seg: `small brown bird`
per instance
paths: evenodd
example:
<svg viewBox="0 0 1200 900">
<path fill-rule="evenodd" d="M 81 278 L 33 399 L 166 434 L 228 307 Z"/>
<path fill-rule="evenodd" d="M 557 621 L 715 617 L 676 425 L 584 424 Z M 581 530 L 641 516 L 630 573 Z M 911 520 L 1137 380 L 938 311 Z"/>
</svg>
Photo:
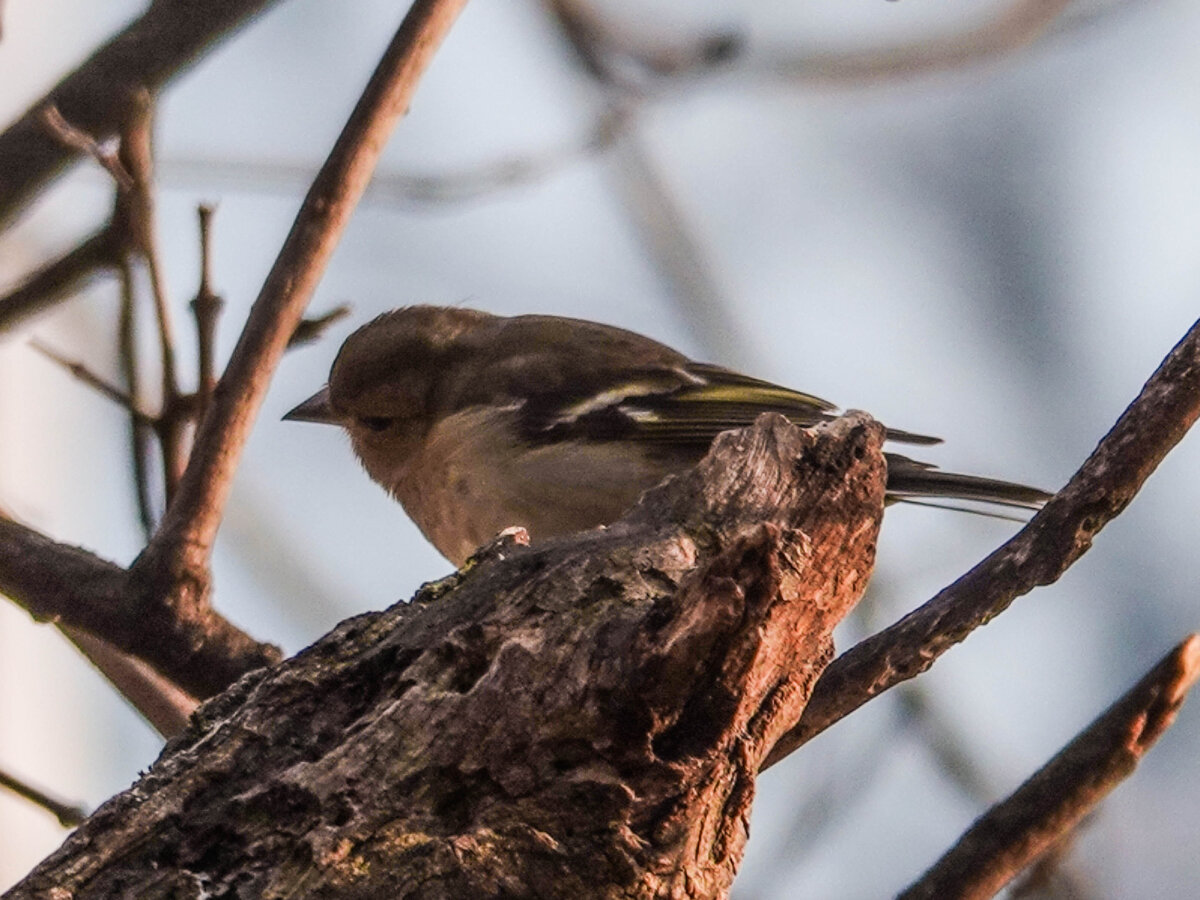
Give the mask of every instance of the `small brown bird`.
<svg viewBox="0 0 1200 900">
<path fill-rule="evenodd" d="M 607 325 L 565 317 L 530 315 L 507 318 L 469 309 L 417 306 L 387 312 L 351 334 L 337 355 L 327 386 L 283 417 L 343 426 L 368 474 L 395 497 L 438 550 L 457 565 L 506 526 L 523 525 L 535 540 L 611 523 L 665 476 L 696 464 L 719 432 L 748 425 L 762 412 L 778 412 L 804 427 L 835 417 L 836 408 L 824 400 L 712 365 L 697 363 L 648 337 Z M 928 464 L 888 453 L 888 498 L 950 498 L 1036 509 L 1050 496 L 1037 489 L 1004 481 L 939 471 Z M 909 444 L 935 444 L 938 438 L 889 429 L 888 439 Z"/>
</svg>

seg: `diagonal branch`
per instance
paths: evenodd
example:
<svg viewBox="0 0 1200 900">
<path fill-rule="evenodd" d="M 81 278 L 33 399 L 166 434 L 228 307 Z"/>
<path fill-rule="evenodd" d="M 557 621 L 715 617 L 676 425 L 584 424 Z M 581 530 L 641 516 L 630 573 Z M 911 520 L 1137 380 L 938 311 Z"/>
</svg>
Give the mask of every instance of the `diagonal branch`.
<svg viewBox="0 0 1200 900">
<path fill-rule="evenodd" d="M 1021 787 L 979 819 L 941 859 L 899 897 L 903 900 L 952 897 L 964 900 L 985 900 L 995 895 L 1007 882 L 1058 843 L 1128 775 L 1173 721 L 1188 691 L 1200 676 L 1200 636 L 1192 635 L 1168 654 L 1152 670 Z"/>
<path fill-rule="evenodd" d="M 247 671 L 277 662 L 281 658 L 277 648 L 256 641 L 208 607 L 182 608 L 161 602 L 161 598 L 146 594 L 129 572 L 82 549 L 57 542 L 9 518 L 0 516 L 0 590 L 37 619 L 51 621 L 99 636 L 117 648 L 147 661 L 181 688 L 200 698 L 219 692 Z"/>
<path fill-rule="evenodd" d="M 114 236 L 112 228 L 106 225 L 83 240 L 80 244 L 57 259 L 44 265 L 6 295 L 0 298 L 0 333 L 72 296 L 80 285 L 101 270 L 115 268 L 118 261 L 120 243 Z"/>
<path fill-rule="evenodd" d="M 237 462 L 269 383 L 269 379 L 294 332 L 397 120 L 406 112 L 419 79 L 466 0 L 416 0 L 403 21 L 328 158 L 309 191 L 292 228 L 252 308 L 245 327 L 213 396 L 177 493 L 154 539 L 133 566 L 136 576 L 155 578 L 167 571 L 182 581 L 203 579 Z"/>
<path fill-rule="evenodd" d="M 7 221 L 37 191 L 78 155 L 78 150 L 66 146 L 45 130 L 41 110 L 53 104 L 69 122 L 100 140 L 114 136 L 123 116 L 126 99 L 132 89 L 156 89 L 181 71 L 220 38 L 279 0 L 153 0 L 142 16 L 108 42 L 35 104 L 0 136 L 0 225 Z"/>
<path fill-rule="evenodd" d="M 71 828 L 80 824 L 89 815 L 81 805 L 68 803 L 53 797 L 36 787 L 0 768 L 0 787 L 7 789 L 54 815 L 62 827 Z"/>
<path fill-rule="evenodd" d="M 781 740 L 766 763 L 771 765 L 878 694 L 928 669 L 941 654 L 1008 607 L 1013 600 L 1038 586 L 1055 582 L 1090 546 L 1096 534 L 1127 506 L 1147 478 L 1200 416 L 1200 320 L 1173 349 L 1121 417 L 1065 487 L 1020 532 L 951 585 L 897 623 L 858 644 L 832 663 L 823 675 L 798 725 Z"/>
<path fill-rule="evenodd" d="M 69 374 L 126 411 L 137 424 L 153 425 L 154 417 L 140 409 L 132 396 L 125 391 L 104 379 L 78 360 L 72 360 L 35 338 L 29 344 L 33 349 L 66 370 Z"/>
<path fill-rule="evenodd" d="M 60 142 L 70 149 L 95 160 L 112 178 L 121 192 L 132 190 L 135 185 L 134 178 L 126 168 L 118 152 L 99 142 L 90 134 L 68 122 L 55 105 L 48 105 L 42 112 L 43 124 Z"/>
</svg>

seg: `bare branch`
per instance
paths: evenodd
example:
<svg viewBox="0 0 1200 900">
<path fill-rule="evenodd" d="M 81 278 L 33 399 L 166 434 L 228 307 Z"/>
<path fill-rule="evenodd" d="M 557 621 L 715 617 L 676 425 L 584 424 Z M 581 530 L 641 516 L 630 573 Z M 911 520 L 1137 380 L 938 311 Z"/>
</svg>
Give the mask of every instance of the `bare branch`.
<svg viewBox="0 0 1200 900">
<path fill-rule="evenodd" d="M 72 150 L 94 159 L 115 181 L 119 190 L 124 191 L 132 190 L 134 183 L 133 177 L 123 164 L 115 149 L 103 146 L 90 134 L 70 124 L 54 105 L 49 105 L 42 112 L 43 123 L 49 132 L 64 145 Z"/>
<path fill-rule="evenodd" d="M 114 221 L 120 221 L 127 230 L 127 248 L 136 251 L 146 266 L 149 274 L 161 353 L 162 390 L 165 408 L 179 393 L 173 331 L 171 325 L 170 303 L 167 295 L 157 243 L 155 215 L 153 150 L 153 99 L 148 91 L 139 89 L 132 92 L 127 105 L 128 114 L 120 126 L 119 156 L 130 177 L 129 187 L 120 192 L 117 203 L 120 210 L 114 217 Z"/>
<path fill-rule="evenodd" d="M 279 661 L 279 649 L 254 640 L 207 607 L 182 607 L 166 602 L 135 575 L 80 548 L 58 543 L 0 514 L 0 590 L 38 619 L 69 625 L 104 638 L 119 649 L 145 660 L 185 691 L 201 698 L 221 691 L 245 672 Z"/>
<path fill-rule="evenodd" d="M 1012 52 L 1036 41 L 1059 19 L 1071 0 L 1015 0 L 991 21 L 961 34 L 859 52 L 810 53 L 780 50 L 749 57 L 738 71 L 796 82 L 855 83 L 902 78 L 961 67 Z M 742 48 L 738 34 L 715 33 L 687 43 L 650 42 L 641 31 L 602 15 L 586 0 L 547 0 L 547 5 L 581 53 L 581 61 L 588 72 L 601 83 L 637 93 L 646 87 L 645 75 L 672 78 L 705 74 L 736 56 Z"/>
<path fill-rule="evenodd" d="M 115 688 L 163 737 L 169 738 L 181 733 L 198 704 L 196 699 L 141 660 L 119 650 L 107 642 L 89 633 L 61 623 L 58 627 L 67 637 Z"/>
<path fill-rule="evenodd" d="M 39 340 L 34 339 L 29 342 L 32 348 L 63 368 L 74 377 L 95 390 L 99 394 L 129 412 L 133 419 L 144 425 L 153 425 L 155 420 L 152 416 L 139 409 L 130 395 L 93 372 L 80 362 L 68 359 Z"/>
<path fill-rule="evenodd" d="M 124 254 L 119 271 L 121 292 L 118 326 L 118 354 L 128 394 L 135 408 L 141 408 L 141 382 L 138 361 L 138 343 L 136 337 L 136 322 L 132 262 L 128 254 Z M 152 538 L 157 522 L 150 482 L 150 460 L 152 429 L 131 415 L 130 422 L 130 448 L 139 519 L 147 542 Z"/>
<path fill-rule="evenodd" d="M 941 654 L 1002 611 L 1016 598 L 1038 586 L 1053 583 L 1089 548 L 1095 535 L 1127 506 L 1144 482 L 1200 415 L 1200 324 L 1198 320 L 1165 359 L 1136 398 L 1064 488 L 1020 532 L 951 585 L 902 620 L 857 645 L 833 662 L 823 675 L 798 725 L 779 743 L 766 763 L 771 765 L 879 693 L 928 669 Z"/>
<path fill-rule="evenodd" d="M 821 82 L 860 82 L 897 79 L 938 71 L 955 69 L 1012 52 L 1034 42 L 1048 30 L 1070 4 L 1070 0 L 1016 0 L 993 20 L 965 33 L 938 39 L 856 53 L 805 54 L 781 53 L 752 64 L 753 70 L 790 80 Z"/>
<path fill-rule="evenodd" d="M 108 225 L 86 238 L 76 247 L 57 259 L 45 265 L 29 276 L 22 284 L 0 299 L 0 332 L 13 327 L 27 318 L 44 311 L 73 295 L 78 287 L 99 270 L 115 268 L 119 257 L 118 244 Z"/>
<path fill-rule="evenodd" d="M 1192 635 L 1157 664 L 1146 676 L 1014 793 L 983 815 L 937 863 L 900 896 L 904 900 L 951 897 L 972 900 L 991 898 L 1023 869 L 1066 837 L 1081 819 L 1134 770 L 1139 761 L 1173 721 L 1188 691 L 1200 676 L 1200 636 Z"/>
<path fill-rule="evenodd" d="M 171 319 L 171 310 L 158 243 L 155 208 L 153 158 L 153 99 L 147 90 L 137 88 L 128 98 L 125 117 L 121 123 L 119 153 L 123 165 L 132 177 L 129 189 L 118 192 L 114 209 L 113 227 L 122 229 L 127 253 L 135 253 L 147 269 L 160 352 L 161 406 L 155 430 L 161 452 L 166 499 L 169 504 L 187 462 L 189 447 L 187 438 L 193 412 L 192 408 L 183 408 L 177 368 L 174 332 Z"/>
<path fill-rule="evenodd" d="M 318 340 L 328 328 L 350 314 L 352 308 L 347 304 L 339 304 L 329 311 L 319 316 L 302 319 L 289 339 L 287 345 L 289 349 L 297 347 Z"/>
<path fill-rule="evenodd" d="M 161 577 L 163 570 L 178 578 L 186 572 L 204 595 L 207 563 L 237 462 L 272 374 L 367 183 L 394 124 L 407 109 L 417 82 L 466 0 L 417 0 L 408 12 L 326 162 L 307 195 L 291 231 L 250 312 L 246 326 L 217 387 L 174 502 L 169 507 L 157 535 L 133 567 L 143 577 Z"/>
<path fill-rule="evenodd" d="M 53 105 L 75 126 L 103 141 L 117 133 L 129 92 L 138 88 L 155 89 L 177 74 L 216 41 L 278 0 L 153 0 L 144 14 L 111 40 L 37 102 L 0 136 L 0 224 L 12 217 L 25 201 L 78 155 L 78 151 L 66 146 L 47 132 L 41 118 L 43 109 Z"/>
<path fill-rule="evenodd" d="M 640 93 L 648 77 L 669 77 L 677 79 L 683 76 L 701 74 L 731 61 L 742 49 L 742 41 L 739 35 L 725 31 L 707 34 L 688 40 L 656 40 L 646 35 L 644 28 L 628 27 L 614 17 L 603 15 L 587 0 L 547 0 L 546 5 L 582 57 L 580 61 L 591 76 L 601 83 L 635 93 Z"/>
<path fill-rule="evenodd" d="M 0 768 L 0 787 L 7 789 L 54 815 L 62 827 L 67 828 L 75 827 L 85 820 L 88 814 L 82 805 L 68 803 L 53 797 Z"/>
<path fill-rule="evenodd" d="M 362 203 L 386 203 L 416 207 L 467 202 L 498 192 L 535 183 L 574 163 L 599 153 L 611 146 L 631 122 L 629 104 L 616 103 L 601 111 L 584 133 L 570 137 L 547 147 L 509 155 L 454 171 L 420 173 L 376 172 L 364 195 Z M 195 178 L 209 184 L 215 179 L 236 186 L 240 191 L 293 193 L 311 183 L 313 172 L 310 167 L 280 162 L 264 162 L 247 159 L 184 159 L 174 156 L 160 167 L 159 183 L 189 184 Z"/>
<path fill-rule="evenodd" d="M 225 301 L 212 290 L 211 225 L 215 207 L 202 203 L 198 208 L 201 255 L 200 283 L 196 295 L 190 304 L 195 321 L 199 375 L 197 391 L 198 399 L 197 421 L 203 418 L 209 404 L 216 381 L 215 344 L 216 326 Z"/>
</svg>

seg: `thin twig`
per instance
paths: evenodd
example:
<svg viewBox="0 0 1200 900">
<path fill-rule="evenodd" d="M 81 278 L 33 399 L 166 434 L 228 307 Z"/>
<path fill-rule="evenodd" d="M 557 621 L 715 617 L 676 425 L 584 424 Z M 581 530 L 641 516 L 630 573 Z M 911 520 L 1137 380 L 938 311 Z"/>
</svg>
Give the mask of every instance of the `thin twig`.
<svg viewBox="0 0 1200 900">
<path fill-rule="evenodd" d="M 141 408 L 141 383 L 138 360 L 132 262 L 126 253 L 119 268 L 121 291 L 118 330 L 118 353 L 127 392 L 136 407 Z M 130 448 L 139 519 L 147 542 L 152 537 L 157 525 L 157 517 L 152 496 L 150 470 L 150 444 L 153 434 L 152 429 L 131 416 L 130 421 Z"/>
<path fill-rule="evenodd" d="M 197 392 L 197 421 L 202 420 L 210 402 L 216 382 L 215 345 L 216 326 L 225 301 L 212 290 L 211 224 L 215 208 L 208 204 L 201 204 L 198 209 L 201 257 L 200 283 L 197 292 L 190 305 L 195 322 L 199 373 Z"/>
<path fill-rule="evenodd" d="M 626 26 L 614 17 L 602 15 L 592 4 L 581 0 L 547 0 L 546 5 L 574 45 L 583 52 L 581 61 L 590 75 L 598 81 L 628 91 L 640 93 L 648 77 L 679 79 L 684 76 L 704 74 L 733 60 L 741 51 L 743 42 L 739 34 L 728 31 L 714 32 L 688 40 L 655 40 L 648 38 L 645 29 Z"/>
<path fill-rule="evenodd" d="M 590 158 L 610 147 L 631 122 L 629 104 L 622 103 L 603 109 L 585 132 L 544 148 L 506 156 L 454 171 L 421 173 L 379 172 L 372 178 L 361 203 L 385 203 L 413 207 L 466 203 L 499 192 L 538 183 L 570 165 Z M 268 162 L 246 159 L 185 159 L 174 156 L 159 167 L 159 183 L 186 185 L 198 181 L 210 186 L 214 180 L 232 185 L 242 192 L 293 193 L 311 183 L 313 172 L 311 167 L 278 161 Z"/>
<path fill-rule="evenodd" d="M 83 822 L 88 815 L 82 805 L 69 803 L 55 798 L 0 768 L 0 786 L 9 790 L 52 814 L 64 828 L 72 828 Z"/>
<path fill-rule="evenodd" d="M 199 430 L 191 460 L 154 540 L 133 567 L 147 577 L 153 572 L 189 573 L 194 588 L 204 586 L 208 561 L 237 462 L 273 372 L 366 185 L 394 124 L 408 107 L 420 76 L 466 0 L 416 0 L 389 46 L 330 155 L 308 193 L 290 233 L 249 314 L 248 320 Z"/>
<path fill-rule="evenodd" d="M 124 224 L 128 248 L 141 259 L 148 273 L 160 351 L 161 408 L 155 427 L 161 451 L 166 498 L 168 505 L 187 461 L 188 449 L 187 435 L 192 411 L 182 408 L 171 309 L 157 239 L 153 175 L 153 99 L 146 89 L 137 89 L 130 94 L 127 106 L 127 115 L 120 128 L 120 159 L 132 178 L 130 189 L 119 192 L 114 221 Z"/>
<path fill-rule="evenodd" d="M 33 338 L 29 343 L 33 349 L 65 369 L 68 373 L 129 413 L 136 422 L 145 425 L 153 425 L 155 421 L 154 417 L 137 408 L 133 398 L 127 393 L 90 370 L 82 362 L 68 359 L 39 340 Z"/>
<path fill-rule="evenodd" d="M 134 179 L 119 157 L 118 152 L 113 148 L 102 145 L 93 136 L 69 123 L 55 105 L 46 106 L 42 113 L 42 121 L 48 131 L 65 146 L 95 160 L 115 181 L 119 190 L 128 191 L 134 187 Z"/>
<path fill-rule="evenodd" d="M 139 88 L 130 99 L 128 117 L 122 124 L 120 134 L 120 156 L 131 177 L 131 183 L 125 192 L 129 210 L 126 219 L 131 244 L 142 258 L 149 272 L 160 346 L 164 401 L 179 394 L 170 306 L 157 247 L 153 185 L 153 101 L 148 91 Z"/>
<path fill-rule="evenodd" d="M 302 319 L 289 339 L 287 347 L 291 349 L 316 341 L 324 334 L 327 329 L 350 314 L 352 308 L 347 304 L 339 304 L 329 311 L 317 317 L 307 317 Z"/>
<path fill-rule="evenodd" d="M 86 238 L 77 246 L 62 256 L 46 264 L 30 275 L 18 286 L 0 299 L 0 331 L 4 331 L 74 295 L 80 285 L 99 271 L 116 268 L 118 256 L 111 228 L 107 225 Z"/>
<path fill-rule="evenodd" d="M 1157 664 L 1145 677 L 1008 798 L 982 816 L 939 861 L 899 897 L 903 900 L 953 897 L 962 900 L 983 900 L 992 896 L 1037 858 L 1055 846 L 1133 770 L 1147 751 L 1171 725 L 1189 689 L 1200 676 L 1200 636 L 1192 635 Z"/>
<path fill-rule="evenodd" d="M 1013 600 L 1036 587 L 1054 582 L 1089 548 L 1096 534 L 1127 506 L 1144 482 L 1200 415 L 1200 324 L 1198 320 L 1165 359 L 1138 396 L 1062 490 L 1022 530 L 950 586 L 896 624 L 863 641 L 834 661 L 821 677 L 798 725 L 780 740 L 764 765 L 770 766 L 820 732 L 887 689 L 928 669 L 941 654 L 1008 607 Z"/>
</svg>

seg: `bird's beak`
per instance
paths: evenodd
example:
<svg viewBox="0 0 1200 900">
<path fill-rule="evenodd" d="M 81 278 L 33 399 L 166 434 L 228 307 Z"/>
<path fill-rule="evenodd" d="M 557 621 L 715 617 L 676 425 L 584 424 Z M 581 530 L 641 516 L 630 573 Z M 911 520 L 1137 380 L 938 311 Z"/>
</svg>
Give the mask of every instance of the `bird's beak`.
<svg viewBox="0 0 1200 900">
<path fill-rule="evenodd" d="M 292 409 L 281 418 L 286 421 L 294 421 L 311 422 L 325 424 L 339 424 L 339 419 L 334 412 L 330 403 L 329 388 L 327 384 L 315 394 Z"/>
</svg>

